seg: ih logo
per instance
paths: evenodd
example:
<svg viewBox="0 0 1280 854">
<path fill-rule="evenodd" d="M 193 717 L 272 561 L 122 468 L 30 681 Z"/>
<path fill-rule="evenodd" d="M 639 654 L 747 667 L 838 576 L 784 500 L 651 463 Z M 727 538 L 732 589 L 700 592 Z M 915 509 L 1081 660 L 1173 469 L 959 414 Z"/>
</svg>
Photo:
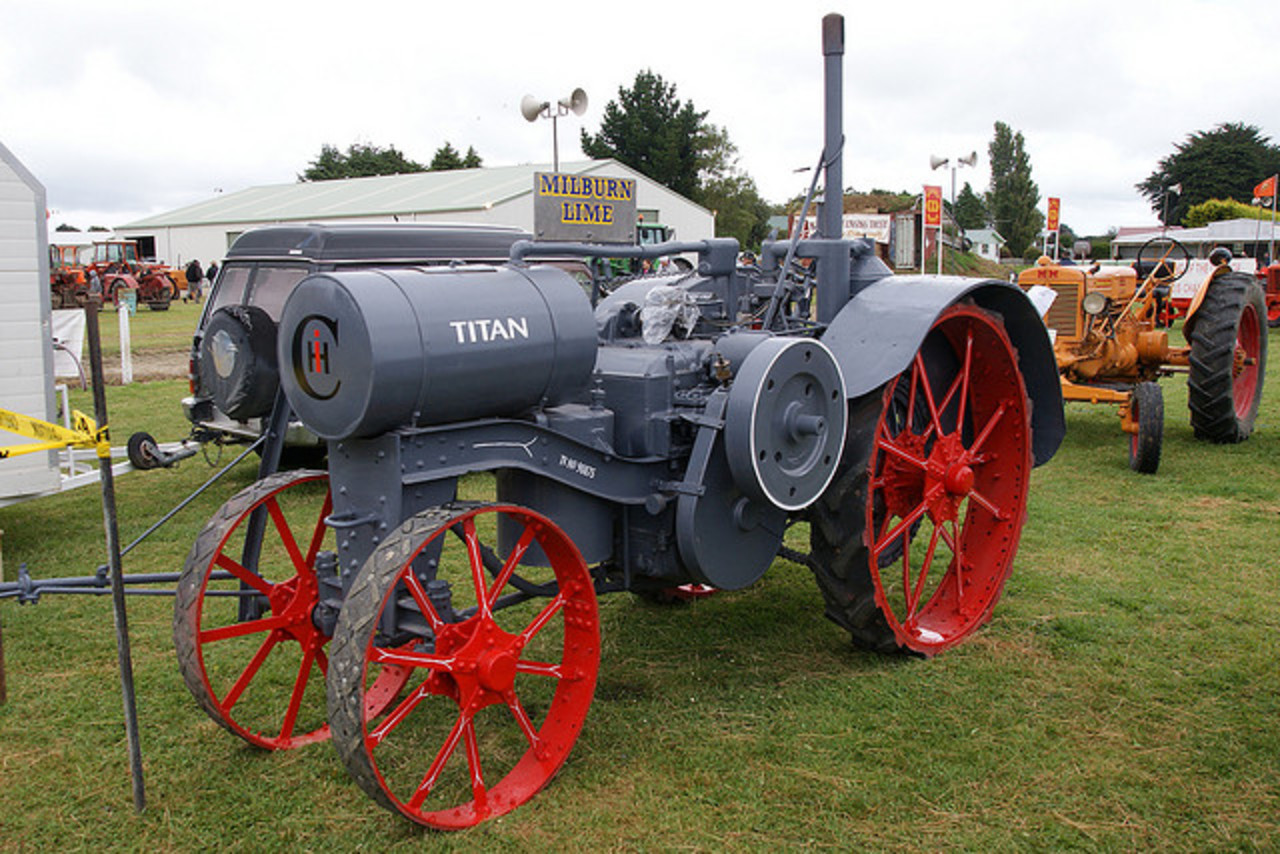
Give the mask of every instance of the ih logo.
<svg viewBox="0 0 1280 854">
<path fill-rule="evenodd" d="M 336 375 L 336 360 L 338 353 L 338 331 L 336 321 L 320 315 L 309 315 L 295 330 L 293 345 L 293 371 L 296 382 L 307 395 L 318 400 L 331 399 L 341 387 L 341 381 Z"/>
</svg>

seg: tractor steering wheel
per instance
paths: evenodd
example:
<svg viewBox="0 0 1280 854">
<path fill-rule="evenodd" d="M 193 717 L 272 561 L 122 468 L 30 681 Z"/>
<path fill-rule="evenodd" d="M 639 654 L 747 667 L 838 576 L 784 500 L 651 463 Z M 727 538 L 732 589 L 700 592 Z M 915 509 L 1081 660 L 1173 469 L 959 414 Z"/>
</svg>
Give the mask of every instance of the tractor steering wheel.
<svg viewBox="0 0 1280 854">
<path fill-rule="evenodd" d="M 1184 275 L 1189 267 L 1190 253 L 1182 243 L 1172 237 L 1156 237 L 1148 240 L 1141 246 L 1134 267 L 1141 281 L 1151 274 L 1155 283 L 1161 285 L 1170 285 Z M 1182 261 L 1181 271 L 1175 272 L 1178 268 L 1177 261 Z"/>
</svg>

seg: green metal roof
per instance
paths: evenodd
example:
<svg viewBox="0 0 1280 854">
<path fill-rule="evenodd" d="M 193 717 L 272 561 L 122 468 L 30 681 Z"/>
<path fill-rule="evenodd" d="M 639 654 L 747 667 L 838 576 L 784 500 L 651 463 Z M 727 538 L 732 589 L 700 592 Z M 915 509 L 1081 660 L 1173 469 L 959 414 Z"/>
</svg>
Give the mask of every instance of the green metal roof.
<svg viewBox="0 0 1280 854">
<path fill-rule="evenodd" d="M 183 208 L 131 222 L 117 229 L 133 229 L 249 222 L 295 221 L 378 216 L 415 213 L 445 213 L 485 209 L 533 192 L 533 173 L 553 171 L 550 163 L 517 165 L 260 186 L 218 196 Z M 609 166 L 640 178 L 640 174 L 611 159 L 559 163 L 561 173 L 587 174 Z"/>
</svg>

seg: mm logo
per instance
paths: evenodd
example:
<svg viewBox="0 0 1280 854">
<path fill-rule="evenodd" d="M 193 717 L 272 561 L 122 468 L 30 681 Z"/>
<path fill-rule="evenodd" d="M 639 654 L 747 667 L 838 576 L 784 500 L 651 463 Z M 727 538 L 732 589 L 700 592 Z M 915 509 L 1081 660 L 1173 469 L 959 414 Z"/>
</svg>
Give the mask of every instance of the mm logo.
<svg viewBox="0 0 1280 854">
<path fill-rule="evenodd" d="M 336 321 L 320 315 L 309 315 L 296 328 L 292 344 L 294 379 L 306 395 L 318 400 L 328 400 L 337 393 L 342 382 L 336 375 L 336 360 L 338 353 L 338 330 Z"/>
</svg>

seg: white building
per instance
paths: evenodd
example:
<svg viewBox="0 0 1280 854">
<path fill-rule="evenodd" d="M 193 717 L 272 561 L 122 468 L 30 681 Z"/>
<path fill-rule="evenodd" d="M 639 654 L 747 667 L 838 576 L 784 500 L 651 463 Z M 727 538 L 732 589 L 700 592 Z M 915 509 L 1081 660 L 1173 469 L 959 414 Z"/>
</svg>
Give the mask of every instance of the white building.
<svg viewBox="0 0 1280 854">
<path fill-rule="evenodd" d="M 1135 228 L 1121 228 L 1111 242 L 1111 254 L 1114 259 L 1135 259 L 1144 243 L 1164 237 L 1174 238 L 1184 245 L 1193 258 L 1206 258 L 1215 247 L 1223 246 L 1230 250 L 1235 258 L 1249 258 L 1273 260 L 1272 249 L 1280 243 L 1280 228 L 1275 227 L 1270 219 L 1265 220 L 1243 218 L 1212 222 L 1205 226 L 1196 228 L 1171 227 L 1164 229 L 1153 227 L 1147 229 Z"/>
<path fill-rule="evenodd" d="M 196 258 L 204 264 L 221 259 L 234 239 L 246 230 L 262 225 L 305 222 L 473 222 L 514 226 L 532 232 L 534 227 L 534 174 L 551 171 L 550 163 L 418 173 L 255 187 L 223 195 L 183 208 L 116 227 L 118 235 L 138 240 L 143 256 L 160 258 L 175 266 Z M 613 159 L 560 163 L 560 173 L 635 179 L 638 214 L 646 221 L 671 227 L 680 241 L 694 241 L 714 237 L 713 213 Z"/>
<path fill-rule="evenodd" d="M 971 244 L 971 252 L 987 260 L 998 263 L 1000 259 L 1001 248 L 1005 245 L 1006 241 L 996 230 L 985 229 L 968 229 L 964 230 L 964 236 Z"/>
<path fill-rule="evenodd" d="M 57 417 L 53 383 L 53 361 L 45 189 L 5 146 L 0 143 L 0 304 L 4 307 L 0 314 L 0 407 L 48 422 Z M 0 499 L 58 488 L 60 478 L 56 457 L 52 450 L 0 459 Z M 0 429 L 0 446 L 15 445 L 30 441 Z"/>
</svg>

